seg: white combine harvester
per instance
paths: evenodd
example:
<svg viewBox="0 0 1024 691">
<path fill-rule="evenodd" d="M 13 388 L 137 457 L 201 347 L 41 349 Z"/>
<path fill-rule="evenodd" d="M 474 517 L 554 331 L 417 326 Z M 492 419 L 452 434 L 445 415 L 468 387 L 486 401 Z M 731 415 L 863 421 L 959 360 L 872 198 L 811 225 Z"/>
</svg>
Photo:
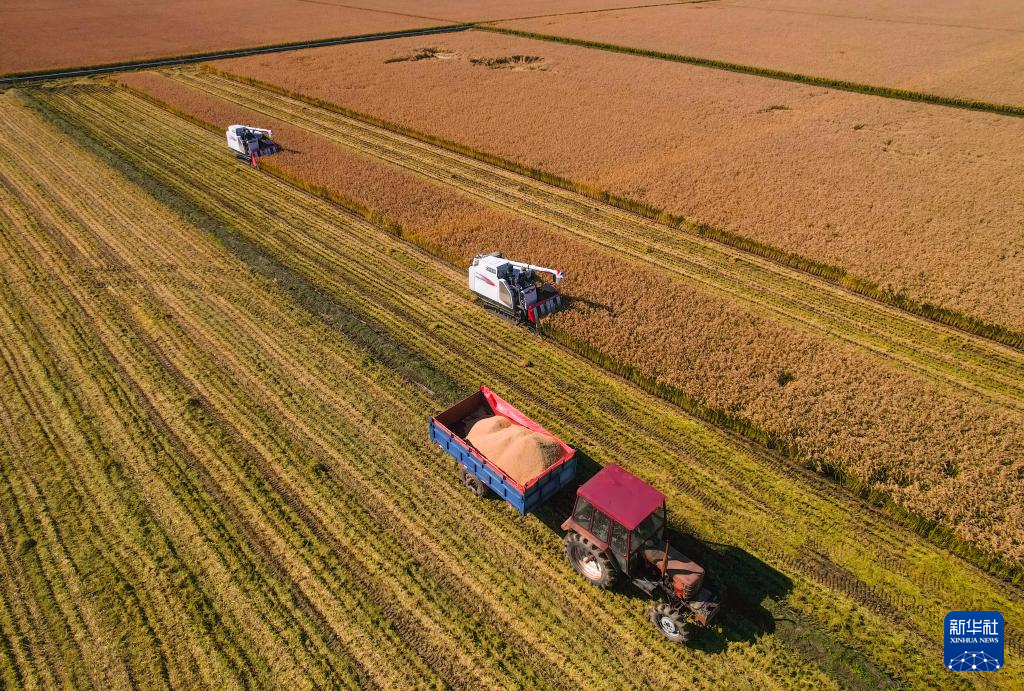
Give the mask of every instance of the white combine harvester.
<svg viewBox="0 0 1024 691">
<path fill-rule="evenodd" d="M 562 297 L 557 287 L 563 279 L 563 273 L 559 270 L 542 267 L 503 258 L 499 252 L 475 256 L 468 270 L 468 287 L 485 305 L 518 322 L 538 323 L 539 319 L 557 310 L 562 304 Z M 550 274 L 554 282 L 544 282 L 537 274 Z"/>
<path fill-rule="evenodd" d="M 230 149 L 236 152 L 237 157 L 248 162 L 254 167 L 258 167 L 258 159 L 263 156 L 274 154 L 280 151 L 280 146 L 272 140 L 273 134 L 272 130 L 242 125 L 232 125 L 227 128 L 226 134 L 227 144 Z"/>
</svg>

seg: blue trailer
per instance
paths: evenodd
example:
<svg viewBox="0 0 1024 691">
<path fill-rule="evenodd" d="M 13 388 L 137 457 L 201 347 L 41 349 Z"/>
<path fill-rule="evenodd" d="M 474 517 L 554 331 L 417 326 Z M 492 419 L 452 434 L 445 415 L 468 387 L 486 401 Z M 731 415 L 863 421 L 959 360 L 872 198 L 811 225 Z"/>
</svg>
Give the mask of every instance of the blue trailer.
<svg viewBox="0 0 1024 691">
<path fill-rule="evenodd" d="M 429 419 L 429 438 L 455 459 L 459 467 L 459 474 L 464 484 L 480 496 L 492 491 L 522 514 L 529 512 L 575 480 L 577 463 L 574 450 L 486 387 L 481 385 L 480 390 L 442 413 Z M 477 419 L 482 415 L 501 415 L 522 426 L 553 437 L 563 449 L 562 455 L 543 472 L 522 484 L 518 482 L 485 457 L 466 440 L 468 418 Z"/>
</svg>

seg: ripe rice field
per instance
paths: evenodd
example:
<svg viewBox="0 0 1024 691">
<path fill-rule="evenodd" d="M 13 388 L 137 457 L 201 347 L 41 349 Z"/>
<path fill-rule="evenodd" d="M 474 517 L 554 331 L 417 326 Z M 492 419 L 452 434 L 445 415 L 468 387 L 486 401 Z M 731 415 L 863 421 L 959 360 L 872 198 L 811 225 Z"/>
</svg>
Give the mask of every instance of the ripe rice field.
<svg viewBox="0 0 1024 691">
<path fill-rule="evenodd" d="M 5 3 L 0 9 L 0 25 L 5 27 L 4 40 L 0 42 L 0 75 L 58 68 L 68 68 L 144 59 L 172 57 L 204 52 L 433 26 L 439 23 L 421 16 L 368 10 L 327 2 L 285 2 L 281 0 L 260 0 L 242 3 L 237 0 L 174 0 L 155 3 L 118 0 L 84 3 L 65 0 L 48 0 L 42 3 L 24 2 Z"/>
<path fill-rule="evenodd" d="M 802 10 L 776 7 L 776 3 L 750 3 L 726 1 L 683 5 L 663 5 L 606 12 L 543 17 L 502 23 L 502 28 L 601 42 L 841 80 L 1019 106 L 1024 105 L 1024 83 L 1014 77 L 1024 71 L 1021 33 L 1024 29 L 1024 17 L 1018 25 L 965 26 L 947 21 L 888 20 L 883 14 L 845 4 L 825 10 L 819 3 L 807 4 Z M 1013 3 L 1002 3 L 1008 11 Z"/>
<path fill-rule="evenodd" d="M 87 3 L 64 0 L 13 0 L 0 6 L 0 25 L 5 29 L 0 46 L 0 76 L 188 55 L 454 24 L 469 21 L 495 21 L 543 14 L 600 10 L 624 5 L 621 0 L 566 0 L 554 11 L 546 0 L 494 0 L 467 2 L 447 0 L 424 2 L 382 2 L 378 0 L 350 3 L 321 0 L 164 0 L 160 2 L 131 2 L 127 0 L 97 0 Z"/>
<path fill-rule="evenodd" d="M 373 116 L 596 189 L 681 216 L 694 225 L 703 225 L 807 259 L 839 267 L 879 285 L 879 293 L 894 293 L 1021 331 L 1024 321 L 1018 290 L 1024 276 L 1024 252 L 1018 231 L 1024 221 L 1024 210 L 1016 183 L 1024 174 L 1024 135 L 1016 117 L 938 107 L 537 40 L 471 31 L 432 41 L 409 39 L 218 62 L 218 69 Z M 476 61 L 519 55 L 544 58 L 531 69 L 491 69 Z M 443 49 L 450 59 L 386 62 L 426 46 Z"/>
<path fill-rule="evenodd" d="M 576 306 L 550 320 L 553 335 L 615 369 L 618 362 L 676 392 L 734 416 L 733 428 L 768 443 L 781 442 L 807 465 L 835 470 L 898 499 L 902 505 L 954 529 L 957 536 L 1012 559 L 1020 559 L 1024 525 L 1020 513 L 1021 391 L 1015 384 L 1024 372 L 1024 356 L 857 298 L 841 290 L 707 242 L 666 240 L 665 228 L 520 175 L 331 110 L 203 70 L 177 70 L 166 76 L 153 73 L 126 75 L 118 80 L 217 130 L 215 123 L 256 120 L 272 126 L 290 150 L 265 163 L 265 168 L 370 212 L 371 218 L 461 267 L 476 253 L 515 245 L 530 262 L 567 269 Z M 976 505 L 987 506 L 984 518 L 975 517 Z"/>
<path fill-rule="evenodd" d="M 242 167 L 222 153 L 222 138 L 116 86 L 84 82 L 0 96 L 0 219 L 1 415 L 14 434 L 0 439 L 4 520 L 0 525 L 0 675 L 10 686 L 221 686 L 228 685 L 528 687 L 876 688 L 1018 684 L 1024 599 L 1017 587 L 978 571 L 850 494 L 754 445 L 697 420 L 573 353 L 476 308 L 464 289 L 464 274 L 391 232 L 279 179 Z M 484 381 L 580 450 L 587 467 L 617 462 L 664 490 L 682 545 L 728 588 L 729 613 L 690 647 L 670 646 L 648 625 L 645 600 L 586 587 L 560 555 L 561 504 L 524 519 L 496 501 L 478 501 L 458 484 L 449 461 L 425 440 L 426 418 L 475 388 Z M 1007 617 L 1008 660 L 999 678 L 945 672 L 933 630 L 951 603 L 997 609 Z M 657 251 L 670 266 L 674 238 Z M 582 213 L 566 200 L 559 209 Z"/>
</svg>

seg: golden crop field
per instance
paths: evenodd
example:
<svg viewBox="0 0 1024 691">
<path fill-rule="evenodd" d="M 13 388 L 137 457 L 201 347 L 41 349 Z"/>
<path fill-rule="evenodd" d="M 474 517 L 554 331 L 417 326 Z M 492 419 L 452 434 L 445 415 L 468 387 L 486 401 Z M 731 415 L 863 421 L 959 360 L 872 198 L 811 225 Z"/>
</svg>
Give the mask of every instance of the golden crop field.
<svg viewBox="0 0 1024 691">
<path fill-rule="evenodd" d="M 471 22 L 446 35 L 349 37 L 373 41 L 196 64 L 193 58 L 0 79 L 0 688 L 634 689 L 1024 689 L 1024 324 L 1015 279 L 1021 275 L 1019 90 L 1012 80 L 1019 7 L 883 0 L 857 7 L 832 0 L 682 0 L 676 3 L 410 0 L 286 3 L 264 0 L 244 11 L 235 0 L 151 7 L 113 0 L 82 8 L 62 1 L 0 8 L 15 40 L 0 48 L 0 71 L 233 48 L 335 33 L 338 25 L 375 30 Z M 483 261 L 504 289 L 556 290 L 481 254 L 495 250 L 555 276 L 564 304 L 534 325 L 482 299 Z M 962 671 L 944 636 L 949 611 L 995 612 L 1005 619 L 997 671 Z M 479 470 L 482 421 L 505 431 L 487 454 L 514 467 L 535 443 L 539 467 L 574 454 L 571 464 L 533 480 Z M 232 143 L 233 122 L 259 127 L 280 149 L 250 156 Z M 522 514 L 506 492 L 526 486 L 543 500 Z M 463 400 L 486 386 L 519 411 Z M 643 532 L 665 500 L 665 534 Z M 992 69 L 972 81 L 968 56 Z M 626 581 L 605 590 L 595 569 Z M 447 434 L 472 440 L 462 457 Z M 641 508 L 634 524 L 614 510 Z"/>
<path fill-rule="evenodd" d="M 568 269 L 578 307 L 554 317 L 548 324 L 584 352 L 595 351 L 693 399 L 734 415 L 735 429 L 787 445 L 809 466 L 831 468 L 898 498 L 906 507 L 955 528 L 958 536 L 1010 557 L 1020 558 L 1024 528 L 1017 508 L 1024 500 L 1017 479 L 1024 447 L 1021 391 L 1012 383 L 1024 375 L 1024 358 L 980 340 L 954 341 L 952 332 L 916 319 L 908 319 L 791 272 L 775 275 L 765 262 L 751 264 L 743 254 L 724 252 L 708 243 L 669 242 L 662 227 L 563 192 L 556 196 L 536 181 L 316 105 L 206 71 L 128 74 L 118 80 L 203 123 L 259 120 L 275 128 L 292 149 L 266 163 L 267 168 L 365 210 L 386 227 L 401 228 L 404 237 L 460 265 L 497 246 L 516 246 L 531 262 Z M 979 501 L 990 507 L 983 521 L 970 519 Z"/>
<path fill-rule="evenodd" d="M 376 117 L 599 190 L 723 231 L 720 236 L 771 246 L 773 257 L 806 267 L 821 262 L 878 285 L 877 296 L 890 292 L 1021 330 L 1024 316 L 1018 288 L 1024 278 L 1018 234 L 1024 218 L 1015 183 L 1024 173 L 1024 138 L 1019 117 L 930 105 L 632 55 L 515 36 L 471 31 L 442 37 L 422 37 L 215 62 L 218 69 Z M 518 55 L 544 59 L 533 69 L 489 69 L 474 61 Z M 425 46 L 441 49 L 452 58 L 388 62 Z"/>
</svg>

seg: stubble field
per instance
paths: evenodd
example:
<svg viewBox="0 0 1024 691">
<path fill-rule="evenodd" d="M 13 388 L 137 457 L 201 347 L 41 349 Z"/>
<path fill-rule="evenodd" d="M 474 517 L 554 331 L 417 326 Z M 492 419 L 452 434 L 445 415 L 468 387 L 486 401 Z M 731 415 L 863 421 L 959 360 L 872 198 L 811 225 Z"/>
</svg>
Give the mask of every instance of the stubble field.
<svg viewBox="0 0 1024 691">
<path fill-rule="evenodd" d="M 707 427 L 563 350 L 471 307 L 461 274 L 391 234 L 281 182 L 239 167 L 218 152 L 219 138 L 116 88 L 87 86 L 27 93 L 30 104 L 68 135 L 5 99 L 8 133 L 0 142 L 7 225 L 4 241 L 5 416 L 32 421 L 5 443 L 5 577 L 4 668 L 8 678 L 112 686 L 281 680 L 386 686 L 414 681 L 453 685 L 605 686 L 609 678 L 635 685 L 875 687 L 937 684 L 931 624 L 948 598 L 997 605 L 1010 622 L 1020 619 L 1018 590 L 973 569 L 857 501 L 765 453 Z M 544 525 L 559 515 L 519 518 L 496 502 L 480 503 L 461 489 L 444 461 L 423 439 L 424 418 L 480 381 L 490 383 L 597 463 L 620 462 L 668 492 L 676 527 L 702 541 L 685 543 L 730 590 L 730 616 L 692 649 L 671 647 L 648 626 L 644 601 L 585 588 L 558 555 L 558 535 Z M 154 559 L 175 587 L 153 580 L 137 559 Z M 113 175 L 77 143 L 94 150 L 141 187 Z M 53 455 L 18 453 L 42 440 L 53 446 Z M 66 622 L 66 634 L 33 637 Z M 169 146 L 155 151 L 147 144 L 154 135 Z M 78 566 L 91 554 L 104 568 Z"/>
</svg>

